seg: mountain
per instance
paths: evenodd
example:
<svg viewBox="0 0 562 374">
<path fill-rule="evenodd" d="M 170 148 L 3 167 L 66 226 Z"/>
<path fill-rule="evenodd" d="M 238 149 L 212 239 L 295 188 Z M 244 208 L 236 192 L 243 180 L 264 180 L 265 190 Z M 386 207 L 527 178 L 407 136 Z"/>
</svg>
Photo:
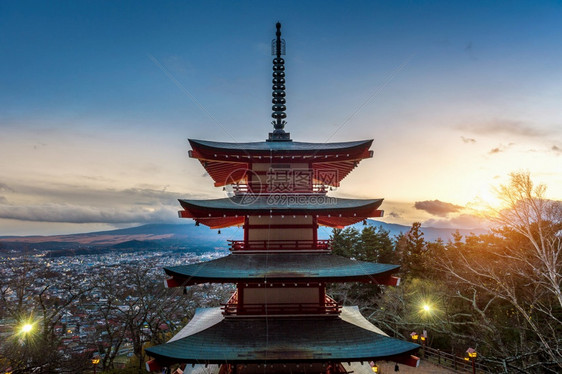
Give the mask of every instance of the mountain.
<svg viewBox="0 0 562 374">
<path fill-rule="evenodd" d="M 441 239 L 446 242 L 450 239 L 452 239 L 452 236 L 457 230 L 461 235 L 466 236 L 472 234 L 480 235 L 488 232 L 488 229 L 466 229 L 446 228 L 422 227 L 422 231 L 424 234 L 425 241 L 436 241 L 437 239 Z M 367 220 L 369 225 L 377 227 L 381 227 L 385 230 L 389 231 L 391 236 L 395 236 L 401 233 L 405 233 L 412 227 L 403 225 L 386 223 L 372 220 Z M 357 224 L 355 225 L 360 231 L 361 227 Z"/>
<path fill-rule="evenodd" d="M 191 222 L 179 224 L 149 224 L 135 227 L 105 231 L 64 235 L 42 236 L 0 236 L 0 253 L 28 252 L 37 250 L 58 251 L 57 253 L 98 253 L 113 250 L 129 251 L 148 250 L 183 250 L 195 252 L 203 252 L 216 249 L 227 249 L 228 245 L 227 240 L 239 239 L 243 237 L 243 231 L 238 228 L 231 228 L 221 229 L 221 234 L 202 225 L 198 226 Z"/>
<path fill-rule="evenodd" d="M 242 240 L 243 232 L 241 228 L 229 228 L 221 229 L 219 235 L 217 230 L 212 230 L 205 226 L 197 226 L 192 222 L 173 224 L 149 224 L 135 227 L 105 231 L 65 235 L 43 236 L 6 236 L 0 237 L 0 253 L 27 252 L 41 250 L 46 250 L 58 254 L 98 253 L 109 251 L 171 250 L 177 250 L 199 252 L 220 249 L 227 249 L 228 245 L 227 240 Z M 433 241 L 440 237 L 446 242 L 457 229 L 422 227 L 426 240 Z M 367 224 L 388 230 L 392 236 L 407 232 L 410 227 L 401 225 L 368 220 Z M 328 228 L 322 228 L 319 232 L 319 239 L 328 239 L 332 230 Z M 459 229 L 460 234 L 467 235 L 471 233 L 480 234 L 486 230 L 473 230 Z M 362 230 L 363 224 L 354 225 L 358 230 Z"/>
</svg>

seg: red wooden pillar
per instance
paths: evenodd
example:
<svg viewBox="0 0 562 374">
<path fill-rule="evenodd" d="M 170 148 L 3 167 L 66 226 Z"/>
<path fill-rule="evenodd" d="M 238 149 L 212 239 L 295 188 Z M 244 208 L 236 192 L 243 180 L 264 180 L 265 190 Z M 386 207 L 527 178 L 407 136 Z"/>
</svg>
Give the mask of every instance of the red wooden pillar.
<svg viewBox="0 0 562 374">
<path fill-rule="evenodd" d="M 312 226 L 313 234 L 313 246 L 311 246 L 315 249 L 317 248 L 318 232 L 318 218 L 313 216 L 313 222 Z"/>
<path fill-rule="evenodd" d="M 245 219 L 243 228 L 244 234 L 244 248 L 246 248 L 246 250 L 248 246 L 249 228 L 249 216 L 246 216 Z"/>
<path fill-rule="evenodd" d="M 324 283 L 319 283 L 319 300 L 320 308 L 324 310 L 325 312 L 326 308 L 325 300 L 326 298 L 326 287 Z"/>
<path fill-rule="evenodd" d="M 237 286 L 238 295 L 237 302 L 236 313 L 239 314 L 243 314 L 243 305 L 242 303 L 244 299 L 244 291 L 245 287 L 242 283 L 238 283 Z"/>
</svg>

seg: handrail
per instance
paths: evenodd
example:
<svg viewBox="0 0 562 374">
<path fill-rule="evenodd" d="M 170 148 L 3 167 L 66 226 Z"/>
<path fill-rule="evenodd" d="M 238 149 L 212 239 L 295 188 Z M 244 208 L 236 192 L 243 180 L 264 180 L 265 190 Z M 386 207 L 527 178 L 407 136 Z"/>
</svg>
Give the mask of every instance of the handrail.
<svg viewBox="0 0 562 374">
<path fill-rule="evenodd" d="M 237 304 L 238 302 L 238 290 L 236 290 L 231 296 L 227 302 L 227 304 Z"/>
<path fill-rule="evenodd" d="M 313 184 L 305 188 L 292 186 L 287 186 L 287 188 L 283 188 L 278 186 L 273 189 L 268 188 L 271 185 L 264 183 L 249 183 L 247 184 L 233 184 L 229 185 L 234 193 L 235 194 L 258 193 L 256 194 L 269 193 L 319 193 L 323 194 L 327 193 L 330 188 L 325 185 L 319 184 Z"/>
<path fill-rule="evenodd" d="M 223 315 L 254 315 L 275 314 L 339 314 L 341 310 L 341 305 L 327 295 L 325 298 L 323 304 L 317 303 L 269 303 L 265 304 L 253 303 L 248 304 L 246 303 L 242 304 L 233 301 L 234 293 L 228 303 L 222 305 Z"/>
<path fill-rule="evenodd" d="M 433 348 L 426 346 L 422 348 L 425 358 L 432 362 L 432 363 L 445 368 L 452 369 L 457 372 L 472 372 L 472 361 L 467 361 L 465 358 L 457 356 L 451 353 L 445 352 L 438 349 Z M 474 365 L 478 372 L 489 373 L 493 373 L 496 372 L 489 368 L 481 362 L 475 362 Z"/>
<path fill-rule="evenodd" d="M 244 241 L 242 240 L 228 240 L 230 251 L 249 250 L 323 250 L 330 250 L 331 248 L 332 240 L 254 240 Z"/>
</svg>

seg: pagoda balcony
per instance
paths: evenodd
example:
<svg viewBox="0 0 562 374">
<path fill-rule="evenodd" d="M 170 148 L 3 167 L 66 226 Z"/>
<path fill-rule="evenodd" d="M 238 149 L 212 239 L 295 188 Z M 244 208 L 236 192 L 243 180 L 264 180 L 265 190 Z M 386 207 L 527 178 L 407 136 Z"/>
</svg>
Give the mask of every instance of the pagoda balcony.
<svg viewBox="0 0 562 374">
<path fill-rule="evenodd" d="M 244 241 L 228 240 L 230 249 L 232 252 L 243 251 L 299 251 L 331 251 L 332 240 L 254 240 Z"/>
<path fill-rule="evenodd" d="M 341 311 L 341 305 L 337 303 L 334 299 L 326 295 L 323 304 L 315 303 L 284 303 L 250 304 L 245 303 L 241 305 L 238 301 L 238 291 L 235 291 L 227 303 L 222 305 L 223 314 L 226 316 L 239 316 L 280 315 L 338 315 Z"/>
<path fill-rule="evenodd" d="M 309 364 L 307 371 L 299 371 L 299 365 L 294 363 L 292 364 L 270 364 L 269 367 L 275 373 L 285 372 L 298 373 L 303 372 L 319 374 L 342 374 L 353 373 L 353 371 L 348 372 L 341 363 L 329 362 L 328 364 L 324 363 L 319 363 Z M 260 370 L 259 364 L 250 365 L 244 364 L 225 364 L 220 367 L 218 374 L 225 374 L 234 373 L 241 374 L 263 372 L 264 369 Z"/>
<path fill-rule="evenodd" d="M 310 194 L 326 194 L 328 191 L 334 188 L 322 184 L 315 184 L 308 186 L 294 186 L 290 184 L 286 185 L 272 185 L 255 183 L 245 184 L 238 183 L 229 185 L 235 195 L 242 195 L 250 193 L 253 194 Z M 226 186 L 224 190 L 227 190 Z"/>
</svg>

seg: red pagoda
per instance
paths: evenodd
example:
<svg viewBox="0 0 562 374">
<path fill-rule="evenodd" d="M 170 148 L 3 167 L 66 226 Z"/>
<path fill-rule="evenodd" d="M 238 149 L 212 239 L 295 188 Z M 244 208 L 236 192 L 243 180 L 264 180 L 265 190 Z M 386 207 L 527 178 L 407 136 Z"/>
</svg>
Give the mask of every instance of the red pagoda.
<svg viewBox="0 0 562 374">
<path fill-rule="evenodd" d="M 190 157 L 198 159 L 218 187 L 224 187 L 229 193 L 229 197 L 211 200 L 178 200 L 183 208 L 178 215 L 215 229 L 242 225 L 244 233 L 243 240 L 229 242 L 231 255 L 202 263 L 166 268 L 166 287 L 183 287 L 204 283 L 234 283 L 237 289 L 223 307 L 198 309 L 192 320 L 176 335 L 166 343 L 145 350 L 154 359 L 147 363 L 148 370 L 158 370 L 176 364 L 186 364 L 187 368 L 197 365 L 222 373 L 347 373 L 353 363 L 370 363 L 383 359 L 416 367 L 420 360 L 412 355 L 420 347 L 416 344 L 389 337 L 365 319 L 355 307 L 341 306 L 326 294 L 326 284 L 338 282 L 362 282 L 397 286 L 400 279 L 393 276 L 400 266 L 358 261 L 331 254 L 330 241 L 318 239 L 318 225 L 340 228 L 383 214 L 379 208 L 383 199 L 344 199 L 327 196 L 327 190 L 339 186 L 344 177 L 364 159 L 372 157 L 371 140 L 335 143 L 308 143 L 291 141 L 289 133 L 284 131 L 286 114 L 284 58 L 285 44 L 280 32 L 281 24 L 277 23 L 276 39 L 272 41 L 273 61 L 273 130 L 265 142 L 229 143 L 190 139 Z M 368 364 L 364 370 L 372 371 Z"/>
</svg>

